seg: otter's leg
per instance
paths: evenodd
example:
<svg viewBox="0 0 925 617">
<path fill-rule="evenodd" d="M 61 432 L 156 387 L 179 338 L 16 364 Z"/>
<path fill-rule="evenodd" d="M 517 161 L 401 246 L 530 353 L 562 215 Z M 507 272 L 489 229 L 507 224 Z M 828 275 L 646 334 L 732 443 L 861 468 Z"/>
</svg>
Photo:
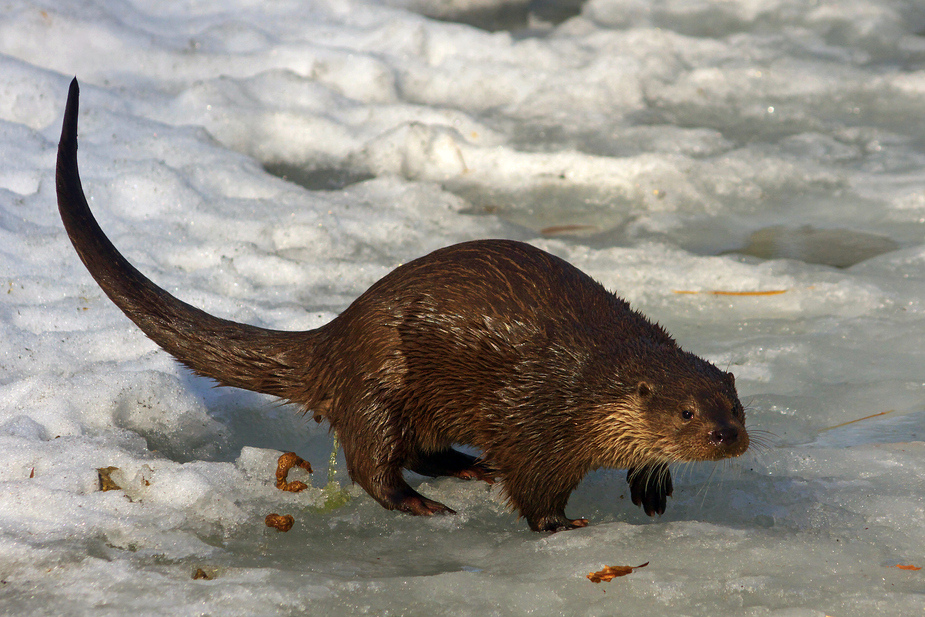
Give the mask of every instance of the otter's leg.
<svg viewBox="0 0 925 617">
<path fill-rule="evenodd" d="M 345 447 L 345 453 L 351 478 L 358 484 L 372 497 L 384 507 L 390 510 L 396 510 L 416 515 L 455 514 L 455 511 L 436 501 L 426 498 L 412 488 L 405 480 L 402 475 L 402 470 L 400 466 L 391 466 L 373 471 L 368 465 L 356 464 L 359 457 L 350 455 Z"/>
<path fill-rule="evenodd" d="M 631 489 L 631 497 L 633 504 L 641 506 L 647 515 L 664 514 L 667 503 L 667 497 L 672 495 L 673 488 L 670 470 L 666 464 L 657 464 L 638 468 L 631 468 L 627 470 L 627 480 Z"/>
<path fill-rule="evenodd" d="M 380 479 L 371 489 L 365 490 L 387 509 L 400 511 L 415 515 L 431 516 L 437 514 L 455 514 L 456 512 L 443 504 L 439 502 L 426 498 L 409 486 L 401 476 L 400 468 L 398 472 L 399 476 L 397 480 L 384 481 Z"/>
<path fill-rule="evenodd" d="M 406 468 L 419 474 L 432 477 L 447 476 L 455 477 L 467 480 L 482 480 L 490 484 L 494 482 L 496 476 L 489 467 L 481 462 L 475 457 L 456 450 L 452 448 L 447 448 L 436 452 L 426 453 L 420 452 L 406 464 Z"/>
<path fill-rule="evenodd" d="M 565 509 L 570 495 L 580 482 L 583 473 L 568 474 L 573 477 L 565 477 L 561 473 L 554 477 L 544 474 L 544 464 L 533 466 L 518 465 L 508 470 L 501 468 L 501 474 L 510 502 L 527 521 L 532 530 L 537 531 L 554 532 L 585 527 L 589 522 L 585 518 L 571 519 L 566 516 Z"/>
<path fill-rule="evenodd" d="M 537 494 L 526 496 L 521 495 L 515 500 L 512 496 L 512 501 L 527 520 L 531 530 L 545 532 L 555 532 L 586 527 L 590 522 L 585 518 L 571 519 L 565 515 L 565 506 L 573 487 L 566 490 L 548 494 L 542 497 Z"/>
<path fill-rule="evenodd" d="M 426 498 L 409 486 L 402 475 L 402 469 L 408 448 L 399 436 L 400 431 L 382 421 L 372 426 L 356 423 L 347 430 L 345 426 L 336 428 L 343 447 L 350 477 L 386 509 L 401 511 L 415 515 L 456 514 L 453 510 L 441 503 Z M 378 409 L 361 414 L 356 417 L 389 418 L 388 414 Z"/>
</svg>

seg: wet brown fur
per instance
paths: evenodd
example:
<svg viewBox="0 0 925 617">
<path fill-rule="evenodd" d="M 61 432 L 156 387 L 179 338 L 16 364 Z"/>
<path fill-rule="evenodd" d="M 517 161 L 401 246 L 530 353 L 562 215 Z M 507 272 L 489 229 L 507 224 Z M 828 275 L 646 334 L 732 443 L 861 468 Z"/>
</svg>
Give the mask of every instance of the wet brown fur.
<svg viewBox="0 0 925 617">
<path fill-rule="evenodd" d="M 71 85 L 58 153 L 57 186 L 59 209 L 65 228 L 83 262 L 104 291 L 146 335 L 196 373 L 226 385 L 276 395 L 329 422 L 343 446 L 351 477 L 384 507 L 423 515 L 453 511 L 417 493 L 404 480 L 403 471 L 501 481 L 512 506 L 524 516 L 532 529 L 550 531 L 585 526 L 588 521 L 564 516 L 569 495 L 588 471 L 600 467 L 627 468 L 633 500 L 651 514 L 663 512 L 671 487 L 668 463 L 720 459 L 741 454 L 749 443 L 732 375 L 685 351 L 662 329 L 566 261 L 524 243 L 500 240 L 473 241 L 443 248 L 400 267 L 381 279 L 331 322 L 313 331 L 295 332 L 268 330 L 216 318 L 171 296 L 137 271 L 112 245 L 93 218 L 81 188 L 77 164 L 77 79 Z M 451 448 L 455 444 L 473 445 L 483 453 L 478 460 Z"/>
</svg>

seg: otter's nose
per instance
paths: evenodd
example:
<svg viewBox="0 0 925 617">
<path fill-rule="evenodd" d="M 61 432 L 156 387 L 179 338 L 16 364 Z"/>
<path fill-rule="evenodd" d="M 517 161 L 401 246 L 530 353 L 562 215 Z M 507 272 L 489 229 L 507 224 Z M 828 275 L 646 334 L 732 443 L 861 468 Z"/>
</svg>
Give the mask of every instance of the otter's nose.
<svg viewBox="0 0 925 617">
<path fill-rule="evenodd" d="M 727 426 L 710 432 L 710 437 L 714 444 L 719 445 L 728 445 L 733 443 L 739 438 L 739 432 L 737 428 L 731 426 Z"/>
</svg>

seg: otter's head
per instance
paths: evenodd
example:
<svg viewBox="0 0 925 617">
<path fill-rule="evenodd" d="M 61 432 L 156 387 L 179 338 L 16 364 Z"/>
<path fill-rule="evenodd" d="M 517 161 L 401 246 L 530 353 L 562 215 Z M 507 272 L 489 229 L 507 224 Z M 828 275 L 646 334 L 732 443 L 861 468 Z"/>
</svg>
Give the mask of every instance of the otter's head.
<svg viewBox="0 0 925 617">
<path fill-rule="evenodd" d="M 660 346 L 647 349 L 640 362 L 620 376 L 620 391 L 613 399 L 599 406 L 597 419 L 602 429 L 599 465 L 618 468 L 664 463 L 714 461 L 741 455 L 749 447 L 749 437 L 745 427 L 745 413 L 737 394 L 733 375 L 694 355 L 675 347 Z"/>
</svg>

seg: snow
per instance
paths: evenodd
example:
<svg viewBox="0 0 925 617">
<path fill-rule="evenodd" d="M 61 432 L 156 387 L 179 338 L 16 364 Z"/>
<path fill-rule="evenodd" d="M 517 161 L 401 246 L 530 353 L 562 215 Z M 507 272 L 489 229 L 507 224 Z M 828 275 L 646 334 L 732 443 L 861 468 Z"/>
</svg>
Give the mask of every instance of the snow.
<svg viewBox="0 0 925 617">
<path fill-rule="evenodd" d="M 902 616 L 924 614 L 925 573 L 895 565 L 925 566 L 925 235 L 925 11 L 917 0 L 792 1 L 589 0 L 585 3 L 387 0 L 161 0 L 7 1 L 0 23 L 0 615 L 292 615 L 296 614 Z M 184 370 L 146 339 L 104 296 L 77 260 L 55 209 L 53 167 L 68 81 L 81 79 L 80 160 L 84 187 L 101 225 L 131 261 L 165 288 L 213 314 L 266 327 L 301 330 L 324 324 L 393 267 L 446 244 L 485 236 L 522 239 L 567 258 L 667 327 L 685 348 L 735 372 L 754 444 L 746 456 L 719 464 L 678 466 L 667 514 L 652 520 L 631 504 L 622 470 L 593 471 L 573 495 L 567 512 L 593 521 L 588 528 L 551 535 L 534 534 L 507 509 L 497 488 L 449 479 L 412 479 L 423 493 L 458 510 L 458 516 L 423 519 L 386 512 L 350 482 L 327 429 L 264 396 L 214 387 Z M 276 457 L 295 450 L 316 469 L 305 493 L 282 493 L 273 484 Z M 650 565 L 607 583 L 593 584 L 584 575 L 608 565 L 640 565 Z M 295 516 L 294 530 L 281 534 L 263 524 L 271 511 Z M 100 491 L 98 469 L 108 467 L 121 490 Z"/>
</svg>

